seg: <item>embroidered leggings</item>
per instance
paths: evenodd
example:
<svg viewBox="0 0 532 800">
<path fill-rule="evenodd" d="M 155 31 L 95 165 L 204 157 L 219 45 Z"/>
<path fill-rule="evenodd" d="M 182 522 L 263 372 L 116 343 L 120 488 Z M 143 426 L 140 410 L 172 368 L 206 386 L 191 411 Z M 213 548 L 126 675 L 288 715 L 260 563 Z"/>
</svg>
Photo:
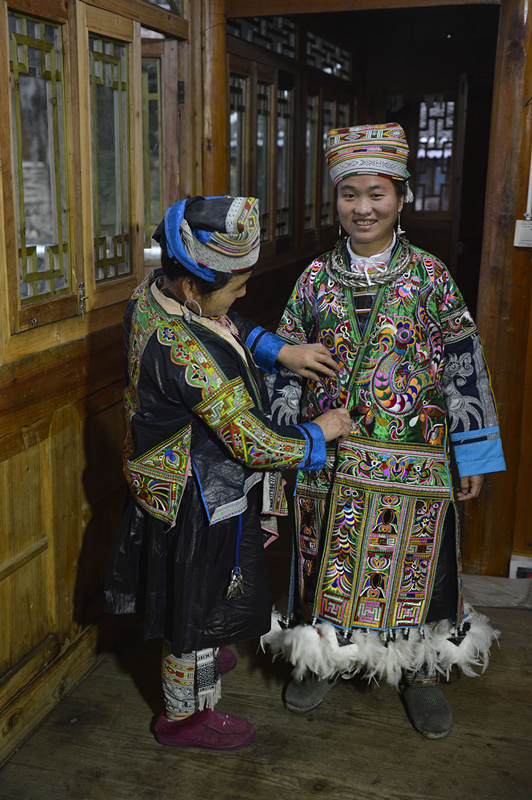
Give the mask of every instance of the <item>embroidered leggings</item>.
<svg viewBox="0 0 532 800">
<path fill-rule="evenodd" d="M 163 643 L 162 666 L 161 672 L 166 714 L 167 718 L 174 721 L 183 719 L 205 708 L 213 708 L 221 697 L 220 662 L 219 648 L 209 648 L 182 654 L 180 657 L 171 654 L 171 644 L 165 639 Z"/>
</svg>

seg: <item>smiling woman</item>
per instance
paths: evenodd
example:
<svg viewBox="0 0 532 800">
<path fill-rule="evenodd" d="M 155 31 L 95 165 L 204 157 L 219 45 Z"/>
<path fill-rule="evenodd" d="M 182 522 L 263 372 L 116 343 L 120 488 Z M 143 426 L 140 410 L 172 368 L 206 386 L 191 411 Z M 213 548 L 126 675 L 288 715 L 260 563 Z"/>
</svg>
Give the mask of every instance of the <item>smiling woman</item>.
<svg viewBox="0 0 532 800">
<path fill-rule="evenodd" d="M 299 473 L 296 498 L 299 539 L 293 563 L 290 620 L 267 637 L 277 654 L 282 652 L 295 666 L 294 678 L 284 694 L 287 709 L 302 714 L 320 704 L 339 675 L 362 674 L 400 686 L 405 707 L 414 726 L 430 739 L 445 736 L 451 727 L 452 713 L 436 682 L 455 665 L 470 675 L 475 664 L 487 664 L 489 645 L 496 635 L 486 618 L 463 606 L 460 584 L 460 555 L 447 437 L 449 432 L 459 478 L 455 499 L 466 500 L 478 496 L 484 473 L 505 470 L 493 397 L 476 326 L 443 262 L 405 240 L 395 226 L 404 203 L 413 199 L 406 182 L 408 147 L 403 129 L 395 123 L 331 130 L 327 139 L 326 158 L 337 191 L 338 215 L 348 238 L 339 240 L 333 251 L 315 260 L 300 277 L 277 331 L 286 342 L 322 342 L 341 363 L 334 383 L 316 379 L 303 386 L 298 416 L 294 395 L 297 378 L 281 373 L 276 381 L 272 406 L 282 419 L 295 422 L 341 404 L 351 413 L 352 431 L 347 440 L 328 450 L 327 465 L 321 472 Z"/>
<path fill-rule="evenodd" d="M 394 228 L 399 213 L 403 207 L 403 197 L 397 192 L 392 180 L 383 176 L 353 175 L 342 180 L 338 185 L 338 194 L 337 207 L 340 223 L 349 236 L 351 248 L 357 254 L 368 257 L 383 251 L 392 243 Z"/>
</svg>

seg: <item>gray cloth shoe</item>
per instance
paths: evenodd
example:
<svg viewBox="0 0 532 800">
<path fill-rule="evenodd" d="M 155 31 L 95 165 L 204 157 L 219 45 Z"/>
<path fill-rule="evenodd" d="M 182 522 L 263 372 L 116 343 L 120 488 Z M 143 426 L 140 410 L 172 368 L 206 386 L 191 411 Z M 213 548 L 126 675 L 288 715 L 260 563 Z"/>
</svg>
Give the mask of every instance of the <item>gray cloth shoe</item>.
<svg viewBox="0 0 532 800">
<path fill-rule="evenodd" d="M 407 714 L 414 728 L 427 738 L 435 739 L 442 738 L 448 735 L 452 722 L 452 712 L 448 702 L 439 686 L 427 684 L 415 684 L 401 687 L 400 693 Z"/>
<path fill-rule="evenodd" d="M 294 713 L 303 714 L 312 711 L 320 705 L 329 691 L 335 686 L 339 679 L 339 676 L 329 680 L 321 679 L 312 672 L 300 682 L 292 678 L 285 690 L 284 697 L 284 702 L 286 709 Z"/>
</svg>

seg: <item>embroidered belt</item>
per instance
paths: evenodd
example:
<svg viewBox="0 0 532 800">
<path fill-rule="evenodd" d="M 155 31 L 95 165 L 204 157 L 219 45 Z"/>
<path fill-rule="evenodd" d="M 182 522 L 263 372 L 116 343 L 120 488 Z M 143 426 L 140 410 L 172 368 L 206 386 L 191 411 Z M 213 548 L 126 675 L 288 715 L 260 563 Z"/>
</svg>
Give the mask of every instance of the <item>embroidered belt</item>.
<svg viewBox="0 0 532 800">
<path fill-rule="evenodd" d="M 334 482 L 358 487 L 372 491 L 397 492 L 404 495 L 439 497 L 451 497 L 450 481 L 445 454 L 442 449 L 422 444 L 410 444 L 372 440 L 351 434 L 349 438 L 340 444 Z"/>
</svg>

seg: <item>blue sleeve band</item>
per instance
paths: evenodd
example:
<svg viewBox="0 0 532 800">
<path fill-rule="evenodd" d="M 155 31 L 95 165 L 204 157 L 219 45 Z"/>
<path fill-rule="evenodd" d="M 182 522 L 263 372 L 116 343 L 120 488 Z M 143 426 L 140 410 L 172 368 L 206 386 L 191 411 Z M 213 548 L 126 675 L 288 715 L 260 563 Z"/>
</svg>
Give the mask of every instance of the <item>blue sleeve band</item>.
<svg viewBox="0 0 532 800">
<path fill-rule="evenodd" d="M 499 426 L 492 426 L 492 427 L 475 430 L 471 430 L 466 432 L 460 432 L 452 433 L 450 436 L 451 441 L 460 443 L 463 441 L 474 439 L 480 439 L 495 434 L 500 435 Z"/>
<path fill-rule="evenodd" d="M 462 444 L 453 443 L 453 451 L 457 466 L 458 472 L 460 477 L 505 471 L 506 467 L 502 449 L 502 444 L 499 437 L 492 439 L 488 439 L 481 441 L 472 441 Z"/>
<path fill-rule="evenodd" d="M 260 334 L 265 332 L 264 328 L 257 326 L 250 333 L 245 341 L 246 346 L 252 351 L 253 345 L 257 338 Z"/>
<path fill-rule="evenodd" d="M 279 337 L 275 334 L 271 333 L 260 327 L 256 327 L 251 332 L 246 339 L 245 343 L 253 355 L 254 360 L 258 367 L 268 373 L 272 373 L 277 371 L 275 365 L 278 353 L 286 343 Z"/>
<path fill-rule="evenodd" d="M 304 463 L 299 468 L 305 471 L 316 470 L 322 469 L 325 465 L 326 461 L 326 452 L 325 439 L 322 429 L 315 423 L 310 422 L 294 426 L 304 434 L 307 440 L 307 446 Z"/>
</svg>

